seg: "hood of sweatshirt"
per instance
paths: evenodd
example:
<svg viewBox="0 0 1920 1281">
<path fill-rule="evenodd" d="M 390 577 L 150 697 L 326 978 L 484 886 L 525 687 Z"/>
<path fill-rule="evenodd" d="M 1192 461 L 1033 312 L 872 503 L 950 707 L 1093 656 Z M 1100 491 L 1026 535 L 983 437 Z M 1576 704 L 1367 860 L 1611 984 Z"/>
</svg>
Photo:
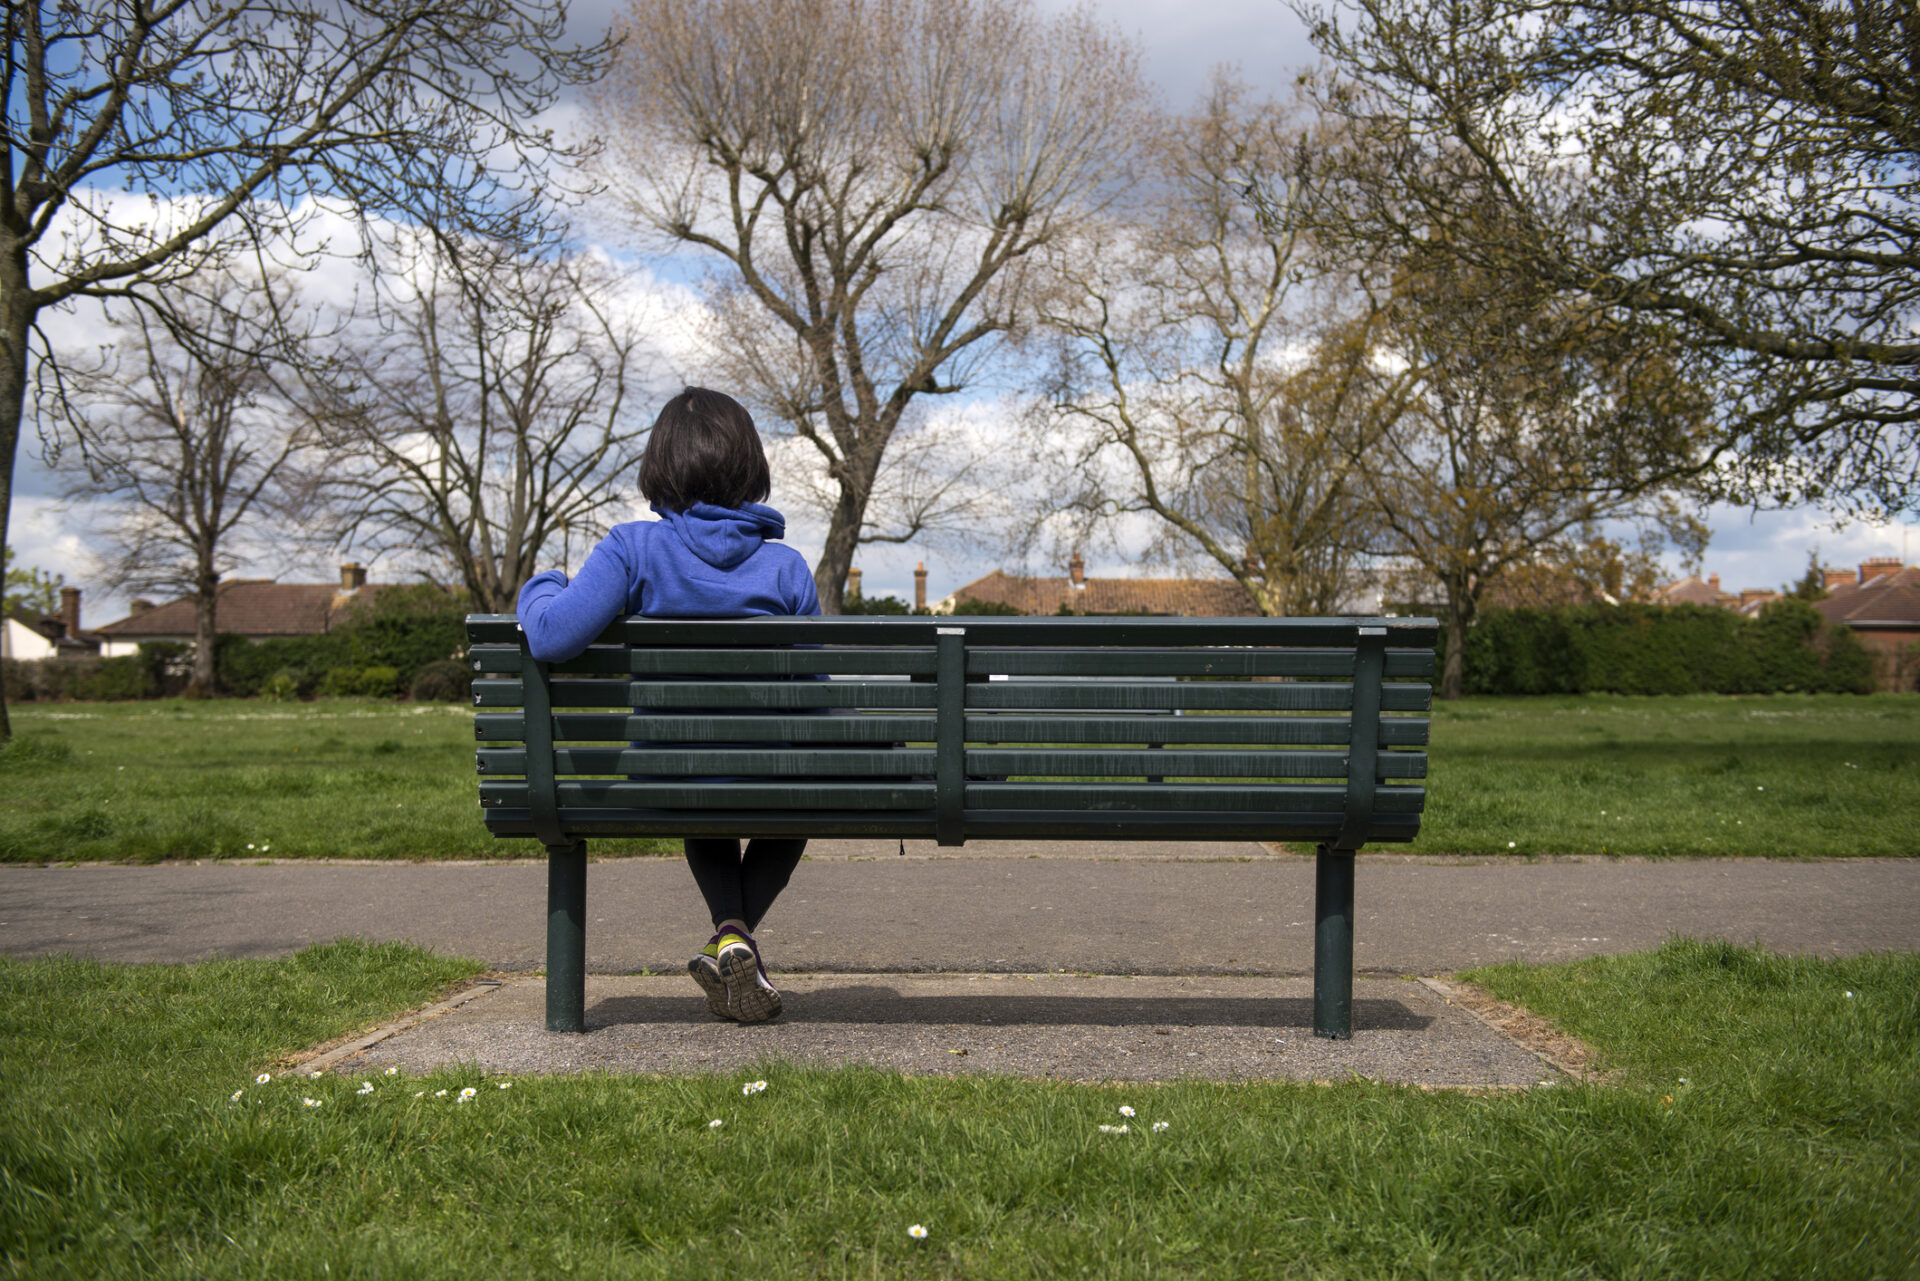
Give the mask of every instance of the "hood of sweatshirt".
<svg viewBox="0 0 1920 1281">
<path fill-rule="evenodd" d="M 767 541 L 784 538 L 784 517 L 774 508 L 751 502 L 736 510 L 705 503 L 696 503 L 682 512 L 673 512 L 654 505 L 651 510 L 671 527 L 689 550 L 701 560 L 718 569 L 731 569 L 748 559 Z"/>
</svg>

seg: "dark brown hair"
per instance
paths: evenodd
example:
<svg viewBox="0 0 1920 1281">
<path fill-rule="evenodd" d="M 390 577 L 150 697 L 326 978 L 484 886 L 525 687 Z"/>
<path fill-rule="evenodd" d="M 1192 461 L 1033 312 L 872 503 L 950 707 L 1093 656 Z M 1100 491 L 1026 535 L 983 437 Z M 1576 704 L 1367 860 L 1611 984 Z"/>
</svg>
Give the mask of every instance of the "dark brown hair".
<svg viewBox="0 0 1920 1281">
<path fill-rule="evenodd" d="M 730 396 L 708 389 L 688 387 L 661 408 L 639 467 L 638 482 L 646 500 L 669 511 L 682 512 L 700 501 L 730 509 L 765 500 L 770 494 L 770 471 L 759 435 L 749 412 Z"/>
</svg>

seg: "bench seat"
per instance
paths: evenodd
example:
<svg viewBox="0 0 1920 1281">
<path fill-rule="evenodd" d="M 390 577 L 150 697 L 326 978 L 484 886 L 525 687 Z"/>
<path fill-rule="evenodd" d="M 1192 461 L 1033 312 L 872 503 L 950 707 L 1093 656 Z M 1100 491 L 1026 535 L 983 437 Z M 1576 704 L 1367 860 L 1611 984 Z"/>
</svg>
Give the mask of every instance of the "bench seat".
<svg viewBox="0 0 1920 1281">
<path fill-rule="evenodd" d="M 919 837 L 956 847 L 969 839 L 1237 839 L 1310 842 L 1319 850 L 1321 895 L 1332 894 L 1316 945 L 1316 1030 L 1336 1037 L 1350 1032 L 1352 853 L 1366 843 L 1414 840 L 1423 808 L 1434 620 L 1386 618 L 1291 619 L 888 617 L 618 620 L 584 654 L 562 663 L 533 660 L 512 615 L 469 616 L 481 813 L 496 837 L 537 839 L 550 851 L 549 1026 L 579 1030 L 584 1017 L 571 990 L 583 987 L 585 839 L 651 836 Z M 1323 1030 L 1318 978 L 1344 968 L 1345 1000 L 1331 986 Z"/>
</svg>

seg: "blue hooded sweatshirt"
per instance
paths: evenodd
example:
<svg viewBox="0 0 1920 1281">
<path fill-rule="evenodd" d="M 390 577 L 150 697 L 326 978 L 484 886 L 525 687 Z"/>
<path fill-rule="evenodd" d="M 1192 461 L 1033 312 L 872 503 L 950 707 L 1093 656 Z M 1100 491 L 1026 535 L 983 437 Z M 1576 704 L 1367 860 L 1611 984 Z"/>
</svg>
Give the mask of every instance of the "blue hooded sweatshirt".
<svg viewBox="0 0 1920 1281">
<path fill-rule="evenodd" d="M 628 613 L 667 618 L 728 618 L 820 614 L 813 577 L 800 553 L 775 541 L 784 537 L 784 517 L 773 508 L 752 502 L 737 510 L 698 502 L 680 513 L 653 507 L 660 521 L 619 524 L 597 545 L 570 583 L 560 571 L 545 571 L 529 580 L 518 596 L 518 616 L 534 659 L 557 662 L 579 655 L 616 618 Z"/>
</svg>

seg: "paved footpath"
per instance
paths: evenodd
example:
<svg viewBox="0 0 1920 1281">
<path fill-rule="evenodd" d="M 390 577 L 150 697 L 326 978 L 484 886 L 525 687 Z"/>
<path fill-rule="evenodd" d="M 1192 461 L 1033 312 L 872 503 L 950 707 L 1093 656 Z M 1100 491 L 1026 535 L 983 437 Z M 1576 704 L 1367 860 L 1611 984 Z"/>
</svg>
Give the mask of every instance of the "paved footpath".
<svg viewBox="0 0 1920 1281">
<path fill-rule="evenodd" d="M 1298 975 L 1311 972 L 1313 861 L 1247 844 L 978 843 L 953 852 L 910 841 L 904 858 L 890 842 L 818 841 L 761 933 L 769 959 L 786 973 L 1078 973 L 1154 975 Z M 1486 860 L 1361 854 L 1357 873 L 1356 968 L 1378 975 L 1442 974 L 1500 959 L 1550 961 L 1650 947 L 1676 931 L 1823 955 L 1920 948 L 1920 860 Z M 342 935 L 405 940 L 514 971 L 543 965 L 545 864 L 525 863 L 290 863 L 0 867 L 0 950 L 19 957 L 71 952 L 114 961 L 186 961 L 212 956 L 274 956 Z M 597 862 L 589 869 L 588 966 L 592 973 L 676 972 L 709 931 L 690 877 L 676 858 Z"/>
</svg>

